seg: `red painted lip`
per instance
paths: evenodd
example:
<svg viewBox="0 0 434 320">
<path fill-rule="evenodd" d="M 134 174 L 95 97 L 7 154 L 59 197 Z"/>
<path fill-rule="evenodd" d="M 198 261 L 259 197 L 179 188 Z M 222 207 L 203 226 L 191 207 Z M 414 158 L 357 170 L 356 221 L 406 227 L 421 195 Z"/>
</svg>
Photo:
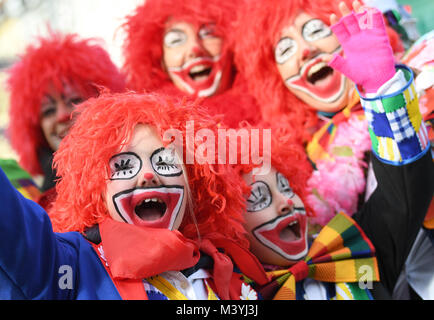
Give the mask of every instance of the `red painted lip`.
<svg viewBox="0 0 434 320">
<path fill-rule="evenodd" d="M 208 57 L 200 57 L 186 63 L 183 67 L 169 69 L 169 71 L 178 77 L 189 86 L 192 90 L 196 94 L 201 91 L 211 88 L 214 84 L 215 79 L 218 73 L 222 69 L 219 62 L 221 58 L 215 59 Z M 211 68 L 210 74 L 205 78 L 201 80 L 197 81 L 193 80 L 190 75 L 190 71 L 195 67 L 203 64 L 207 68 Z"/>
<path fill-rule="evenodd" d="M 172 186 L 166 187 L 146 188 L 137 188 L 121 192 L 113 196 L 113 201 L 116 209 L 125 222 L 139 226 L 155 228 L 161 228 L 172 229 L 174 223 L 180 211 L 183 199 L 184 190 L 182 186 Z M 161 218 L 154 220 L 142 220 L 135 212 L 135 207 L 145 199 L 151 199 L 156 198 L 162 200 L 166 205 L 166 210 Z"/>
<path fill-rule="evenodd" d="M 297 210 L 284 216 L 279 217 L 268 222 L 254 229 L 253 233 L 260 242 L 266 246 L 289 260 L 298 260 L 304 257 L 307 253 L 307 218 L 304 210 Z M 299 225 L 300 238 L 291 241 L 287 241 L 281 238 L 281 232 L 293 222 L 297 222 Z"/>
<path fill-rule="evenodd" d="M 301 68 L 300 73 L 292 77 L 288 78 L 285 82 L 289 87 L 302 91 L 319 100 L 323 100 L 325 102 L 334 102 L 340 97 L 343 92 L 345 77 L 340 73 L 335 70 L 325 78 L 321 80 L 321 84 L 313 84 L 308 81 L 308 74 L 311 68 L 317 64 L 322 62 L 326 63 L 323 58 L 324 55 L 320 55 L 307 63 Z"/>
</svg>

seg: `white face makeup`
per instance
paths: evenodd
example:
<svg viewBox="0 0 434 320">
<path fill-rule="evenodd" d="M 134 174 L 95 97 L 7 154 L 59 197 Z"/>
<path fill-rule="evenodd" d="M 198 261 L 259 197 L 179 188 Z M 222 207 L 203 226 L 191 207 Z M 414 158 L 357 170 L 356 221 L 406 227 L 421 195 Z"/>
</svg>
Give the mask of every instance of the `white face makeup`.
<svg viewBox="0 0 434 320">
<path fill-rule="evenodd" d="M 170 177 L 179 176 L 183 173 L 181 166 L 177 164 L 177 160 L 175 150 L 173 149 L 160 148 L 153 153 L 150 160 L 153 168 L 156 173 L 162 176 Z"/>
<path fill-rule="evenodd" d="M 199 97 L 206 97 L 211 96 L 228 88 L 231 81 L 231 62 L 226 59 L 221 59 L 223 41 L 220 37 L 216 36 L 214 31 L 215 27 L 213 24 L 205 25 L 197 28 L 188 23 L 182 22 L 168 24 L 163 40 L 163 63 L 171 79 L 176 87 L 180 90 Z"/>
<path fill-rule="evenodd" d="M 250 196 L 247 201 L 247 212 L 256 212 L 261 211 L 267 208 L 271 205 L 272 198 L 271 191 L 268 185 L 262 181 L 258 181 L 251 185 L 252 188 Z"/>
<path fill-rule="evenodd" d="M 329 67 L 327 63 L 334 53 L 339 53 L 341 50 L 339 43 L 329 27 L 322 21 L 307 14 L 302 12 L 295 19 L 293 24 L 285 28 L 281 31 L 280 40 L 278 40 L 275 46 L 275 60 L 277 68 L 285 84 L 290 91 L 300 99 L 315 109 L 326 112 L 336 112 L 343 108 L 348 102 L 350 90 L 352 86 L 346 77 Z"/>
<path fill-rule="evenodd" d="M 125 222 L 139 226 L 157 228 L 177 229 L 181 223 L 184 215 L 186 203 L 185 199 L 186 184 L 182 167 L 174 151 L 164 148 L 159 138 L 151 127 L 139 124 L 135 129 L 131 143 L 111 158 L 109 162 L 110 172 L 110 178 L 105 197 L 108 210 L 111 217 L 115 220 Z"/>
<path fill-rule="evenodd" d="M 250 244 L 250 249 L 258 258 L 263 263 L 283 266 L 287 266 L 292 264 L 303 258 L 307 253 L 307 218 L 303 202 L 293 191 L 290 186 L 289 181 L 280 173 L 273 168 L 269 174 L 261 176 L 253 176 L 250 174 L 244 176 L 245 181 L 250 184 L 252 188 L 250 196 L 247 201 L 247 211 L 245 215 L 246 227 Z"/>
</svg>

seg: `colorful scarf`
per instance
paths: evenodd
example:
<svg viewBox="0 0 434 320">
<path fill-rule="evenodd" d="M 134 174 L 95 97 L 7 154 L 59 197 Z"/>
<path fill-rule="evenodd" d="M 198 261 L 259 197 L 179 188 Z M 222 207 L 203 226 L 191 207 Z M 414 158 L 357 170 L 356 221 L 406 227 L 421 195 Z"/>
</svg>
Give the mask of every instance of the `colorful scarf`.
<svg viewBox="0 0 434 320">
<path fill-rule="evenodd" d="M 314 163 L 316 168 L 308 182 L 308 190 L 309 194 L 306 201 L 316 214 L 311 220 L 311 226 L 315 229 L 328 223 L 337 213 L 342 211 L 349 215 L 357 211 L 360 196 L 365 192 L 366 181 L 365 174 L 367 166 L 365 159 L 366 153 L 371 150 L 371 142 L 363 110 L 358 95 L 354 94 L 350 104 L 344 109 L 338 113 L 317 131 L 307 147 L 308 156 Z"/>
<path fill-rule="evenodd" d="M 285 300 L 295 300 L 296 296 L 296 282 L 300 281 L 306 278 L 311 278 L 320 281 L 337 283 L 362 281 L 366 271 L 360 271 L 369 269 L 373 279 L 366 279 L 369 281 L 379 281 L 379 274 L 377 262 L 373 245 L 353 219 L 343 213 L 339 213 L 322 229 L 317 238 L 313 242 L 305 259 L 286 269 L 267 272 L 272 279 L 272 281 L 258 290 L 264 299 Z"/>
<path fill-rule="evenodd" d="M 320 160 L 334 160 L 334 155 L 330 153 L 329 146 L 333 143 L 336 133 L 336 131 L 340 123 L 347 121 L 353 116 L 357 115 L 356 116 L 360 118 L 364 118 L 364 113 L 362 108 L 360 104 L 360 99 L 356 91 L 355 91 L 350 102 L 346 108 L 339 112 L 331 119 L 320 128 L 314 135 L 307 147 L 307 152 L 310 160 L 316 163 Z"/>
<path fill-rule="evenodd" d="M 31 200 L 37 201 L 42 193 L 40 191 L 34 182 L 31 176 L 19 166 L 15 160 L 11 159 L 0 159 L 0 166 L 3 170 L 13 186 L 25 197 Z"/>
</svg>

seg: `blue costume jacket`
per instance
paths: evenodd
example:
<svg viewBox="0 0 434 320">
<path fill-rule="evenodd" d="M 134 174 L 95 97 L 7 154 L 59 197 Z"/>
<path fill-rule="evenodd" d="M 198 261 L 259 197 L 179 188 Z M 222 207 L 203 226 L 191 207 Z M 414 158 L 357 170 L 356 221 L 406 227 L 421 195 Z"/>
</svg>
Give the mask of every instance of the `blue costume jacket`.
<svg viewBox="0 0 434 320">
<path fill-rule="evenodd" d="M 2 170 L 0 170 L 0 183 L 1 187 L 0 198 L 1 207 L 0 240 L 0 299 L 91 299 L 122 299 L 92 246 L 80 233 L 74 232 L 60 234 L 52 232 L 52 226 L 49 218 L 45 211 L 36 203 L 23 197 L 10 183 Z M 72 275 L 72 288 L 65 288 L 65 277 Z"/>
</svg>

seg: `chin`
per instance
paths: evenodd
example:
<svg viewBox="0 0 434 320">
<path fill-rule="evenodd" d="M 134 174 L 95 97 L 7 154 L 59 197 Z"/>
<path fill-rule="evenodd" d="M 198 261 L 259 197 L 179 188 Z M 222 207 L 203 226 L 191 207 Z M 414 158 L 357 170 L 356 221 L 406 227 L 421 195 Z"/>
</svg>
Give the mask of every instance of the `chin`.
<svg viewBox="0 0 434 320">
<path fill-rule="evenodd" d="M 260 259 L 263 264 L 267 264 L 276 266 L 285 267 L 289 267 L 295 265 L 295 264 L 304 259 L 294 260 L 287 259 L 281 256 L 274 253 L 274 252 L 266 255 L 267 256 L 262 258 L 264 259 Z"/>
</svg>

